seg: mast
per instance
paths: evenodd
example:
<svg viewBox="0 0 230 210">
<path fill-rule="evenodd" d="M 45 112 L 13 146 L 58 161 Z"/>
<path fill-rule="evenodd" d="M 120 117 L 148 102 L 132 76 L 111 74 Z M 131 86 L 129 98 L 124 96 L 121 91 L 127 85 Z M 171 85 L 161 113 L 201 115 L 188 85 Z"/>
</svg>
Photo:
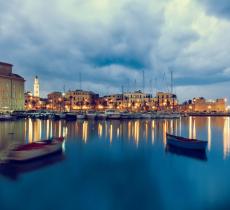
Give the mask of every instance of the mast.
<svg viewBox="0 0 230 210">
<path fill-rule="evenodd" d="M 145 90 L 145 71 L 143 69 L 143 76 L 142 74 L 143 78 L 143 94 Z"/>
<path fill-rule="evenodd" d="M 122 109 L 124 105 L 124 86 L 122 84 L 121 88 L 122 94 Z"/>
<path fill-rule="evenodd" d="M 173 71 L 172 70 L 170 71 L 171 75 L 171 94 L 173 94 Z"/>
<path fill-rule="evenodd" d="M 79 79 L 80 91 L 82 88 L 82 75 L 80 71 L 79 75 Z"/>
</svg>

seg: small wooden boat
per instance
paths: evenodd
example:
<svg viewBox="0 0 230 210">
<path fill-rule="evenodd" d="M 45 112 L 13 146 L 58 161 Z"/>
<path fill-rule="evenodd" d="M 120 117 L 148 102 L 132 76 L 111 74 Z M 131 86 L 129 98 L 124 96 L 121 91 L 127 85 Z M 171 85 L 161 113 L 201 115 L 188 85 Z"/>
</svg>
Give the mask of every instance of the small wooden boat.
<svg viewBox="0 0 230 210">
<path fill-rule="evenodd" d="M 27 144 L 21 145 L 15 148 L 9 153 L 8 160 L 15 161 L 26 161 L 38 158 L 55 153 L 62 150 L 62 145 L 64 141 L 64 138 L 62 137 L 58 138 L 54 138 L 46 140 L 43 140 Z"/>
<path fill-rule="evenodd" d="M 205 141 L 193 139 L 186 138 L 169 134 L 168 133 L 166 134 L 167 138 L 167 144 L 177 147 L 184 148 L 184 149 L 199 150 L 205 150 L 207 146 L 207 141 Z"/>
</svg>

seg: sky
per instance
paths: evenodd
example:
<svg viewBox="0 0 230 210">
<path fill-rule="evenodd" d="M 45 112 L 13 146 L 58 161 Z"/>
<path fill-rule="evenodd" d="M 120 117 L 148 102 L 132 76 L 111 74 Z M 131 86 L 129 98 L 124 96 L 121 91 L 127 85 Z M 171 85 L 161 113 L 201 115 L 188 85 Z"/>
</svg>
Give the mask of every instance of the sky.
<svg viewBox="0 0 230 210">
<path fill-rule="evenodd" d="M 14 64 L 14 72 L 24 77 L 26 81 L 26 90 L 32 90 L 34 76 L 39 75 L 42 97 L 53 91 L 60 91 L 80 88 L 97 92 L 101 95 L 120 92 L 123 85 L 125 91 L 131 91 L 143 88 L 143 73 L 144 75 L 144 90 L 153 94 L 157 91 L 170 91 L 170 72 L 173 72 L 174 91 L 181 101 L 195 97 L 202 96 L 206 98 L 218 98 L 227 97 L 230 101 L 230 0 L 224 0 L 219 1 L 213 0 L 113 0 L 41 0 L 37 1 L 25 0 L 0 0 L 0 60 Z"/>
</svg>

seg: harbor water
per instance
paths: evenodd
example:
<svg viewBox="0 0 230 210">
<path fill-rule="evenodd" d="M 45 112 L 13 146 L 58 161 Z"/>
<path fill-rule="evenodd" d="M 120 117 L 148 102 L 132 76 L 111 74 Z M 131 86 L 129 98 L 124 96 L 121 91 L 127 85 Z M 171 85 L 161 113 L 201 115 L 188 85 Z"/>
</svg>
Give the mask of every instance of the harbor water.
<svg viewBox="0 0 230 210">
<path fill-rule="evenodd" d="M 188 117 L 179 119 L 167 120 L 109 120 L 105 121 L 95 120 L 87 120 L 68 122 L 64 121 L 38 120 L 29 119 L 9 122 L 0 122 L 0 157 L 1 161 L 0 168 L 0 210 L 44 210 L 48 209 L 61 210 L 111 210 L 117 210 L 174 209 L 181 210 L 222 209 L 230 209 L 230 117 Z M 42 139 L 46 139 L 55 136 L 64 136 L 66 140 L 61 154 L 57 154 L 32 162 L 20 164 L 16 163 L 6 164 L 4 162 L 8 152 L 14 145 L 27 143 Z M 195 138 L 208 141 L 206 153 L 196 153 L 168 147 L 166 143 L 166 132 L 191 138 Z"/>
</svg>

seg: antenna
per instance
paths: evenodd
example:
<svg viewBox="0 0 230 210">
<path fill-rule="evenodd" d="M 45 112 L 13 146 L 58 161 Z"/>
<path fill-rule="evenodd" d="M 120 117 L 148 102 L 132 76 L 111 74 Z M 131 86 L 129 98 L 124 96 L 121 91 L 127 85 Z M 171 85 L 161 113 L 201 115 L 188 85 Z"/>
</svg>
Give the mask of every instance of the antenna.
<svg viewBox="0 0 230 210">
<path fill-rule="evenodd" d="M 158 80 L 157 82 L 157 77 L 155 77 L 155 85 L 156 93 L 157 95 L 158 87 L 158 83 L 157 85 Z"/>
<path fill-rule="evenodd" d="M 137 82 L 135 78 L 134 83 L 134 90 L 135 92 L 137 87 L 135 86 L 137 86 Z"/>
<path fill-rule="evenodd" d="M 82 75 L 80 71 L 79 75 L 79 79 L 80 91 L 82 88 Z"/>
<path fill-rule="evenodd" d="M 149 83 L 150 81 L 150 91 L 152 95 L 153 92 L 153 88 L 152 79 L 150 79 Z"/>
<path fill-rule="evenodd" d="M 145 90 L 145 71 L 143 69 L 143 94 Z"/>
<path fill-rule="evenodd" d="M 173 71 L 172 70 L 170 71 L 171 75 L 171 93 L 173 93 Z"/>
</svg>

